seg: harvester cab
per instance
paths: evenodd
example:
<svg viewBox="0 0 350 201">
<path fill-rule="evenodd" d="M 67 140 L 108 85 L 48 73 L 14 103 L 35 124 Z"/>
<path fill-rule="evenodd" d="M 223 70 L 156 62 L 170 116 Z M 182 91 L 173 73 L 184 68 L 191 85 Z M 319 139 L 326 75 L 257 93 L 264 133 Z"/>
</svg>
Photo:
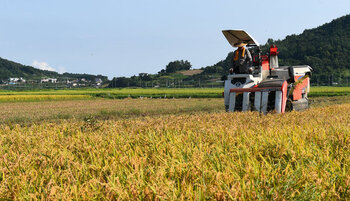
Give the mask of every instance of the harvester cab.
<svg viewBox="0 0 350 201">
<path fill-rule="evenodd" d="M 237 42 L 242 41 L 246 44 L 248 49 L 251 53 L 252 57 L 252 63 L 250 69 L 249 74 L 241 74 L 232 72 L 231 70 L 225 81 L 224 98 L 226 111 L 257 111 L 265 113 L 274 111 L 278 113 L 284 113 L 285 111 L 296 110 L 302 110 L 308 108 L 308 103 L 307 94 L 310 89 L 310 79 L 312 68 L 306 65 L 294 66 L 279 66 L 278 59 L 278 48 L 276 45 L 272 45 L 266 55 L 262 55 L 259 43 L 245 31 L 241 30 L 224 30 L 223 33 L 229 43 L 234 47 Z"/>
</svg>

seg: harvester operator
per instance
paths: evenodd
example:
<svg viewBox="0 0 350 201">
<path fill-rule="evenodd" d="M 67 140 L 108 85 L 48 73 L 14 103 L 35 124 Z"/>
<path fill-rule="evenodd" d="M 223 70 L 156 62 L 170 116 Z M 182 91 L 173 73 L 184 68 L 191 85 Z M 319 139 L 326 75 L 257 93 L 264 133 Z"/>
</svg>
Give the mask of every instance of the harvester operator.
<svg viewBox="0 0 350 201">
<path fill-rule="evenodd" d="M 232 61 L 231 59 L 231 65 L 230 73 L 231 71 L 234 72 L 236 74 L 247 74 L 251 73 L 249 67 L 251 67 L 252 63 L 252 57 L 249 50 L 243 46 L 245 46 L 248 44 L 241 41 L 238 42 L 233 45 L 239 49 L 235 50 L 233 55 L 234 57 Z"/>
</svg>

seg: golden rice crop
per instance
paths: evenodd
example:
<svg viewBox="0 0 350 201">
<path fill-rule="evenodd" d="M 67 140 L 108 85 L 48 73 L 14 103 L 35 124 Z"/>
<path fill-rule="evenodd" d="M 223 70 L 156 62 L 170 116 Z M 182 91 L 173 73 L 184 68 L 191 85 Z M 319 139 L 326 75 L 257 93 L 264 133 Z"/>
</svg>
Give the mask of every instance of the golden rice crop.
<svg viewBox="0 0 350 201">
<path fill-rule="evenodd" d="M 69 120 L 53 123 L 47 122 L 25 126 L 14 124 L 0 124 L 0 197 L 9 199 L 90 200 L 107 199 L 130 200 L 242 200 L 329 200 L 350 199 L 350 112 L 350 103 L 319 108 L 315 108 L 302 112 L 292 112 L 280 115 L 276 114 L 261 115 L 253 112 L 239 113 L 186 114 L 113 120 L 98 120 L 92 116 L 83 120 Z"/>
<path fill-rule="evenodd" d="M 0 102 L 8 102 L 27 101 L 37 101 L 56 100 L 66 100 L 85 99 L 91 99 L 92 97 L 88 95 L 0 95 Z"/>
</svg>

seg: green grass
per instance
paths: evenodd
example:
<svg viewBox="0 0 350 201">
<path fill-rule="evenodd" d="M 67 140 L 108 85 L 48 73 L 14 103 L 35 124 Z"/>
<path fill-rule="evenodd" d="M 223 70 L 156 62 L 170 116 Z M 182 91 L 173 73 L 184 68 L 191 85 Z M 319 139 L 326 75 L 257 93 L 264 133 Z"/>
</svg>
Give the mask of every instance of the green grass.
<svg viewBox="0 0 350 201">
<path fill-rule="evenodd" d="M 311 93 L 308 95 L 311 97 L 331 96 L 349 96 L 350 94 L 350 87 L 311 87 Z"/>
<path fill-rule="evenodd" d="M 88 95 L 94 97 L 98 97 L 114 99 L 131 98 L 147 97 L 158 98 L 209 98 L 220 97 L 222 96 L 223 88 L 162 88 L 158 89 L 152 88 L 148 88 L 144 89 L 140 88 L 124 88 L 122 89 L 84 89 L 62 90 L 46 90 L 24 91 L 0 91 L 0 96 L 5 95 Z"/>
</svg>

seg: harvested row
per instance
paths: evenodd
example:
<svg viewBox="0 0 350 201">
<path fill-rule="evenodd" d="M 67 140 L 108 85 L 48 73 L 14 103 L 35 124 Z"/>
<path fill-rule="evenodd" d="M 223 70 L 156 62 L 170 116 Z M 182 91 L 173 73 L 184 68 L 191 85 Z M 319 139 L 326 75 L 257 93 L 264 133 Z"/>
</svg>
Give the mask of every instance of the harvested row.
<svg viewBox="0 0 350 201">
<path fill-rule="evenodd" d="M 95 199 L 120 199 L 124 200 L 141 199 L 149 200 L 156 199 L 210 199 L 225 200 L 229 199 L 248 200 L 255 199 L 270 200 L 275 199 L 318 200 L 341 199 L 350 198 L 350 112 L 350 103 L 319 108 L 315 108 L 302 112 L 293 112 L 280 115 L 275 114 L 261 115 L 257 113 L 235 113 L 187 114 L 115 120 L 97 120 L 93 118 L 83 120 L 71 120 L 54 123 L 42 123 L 24 127 L 17 125 L 0 125 L 0 171 L 0 194 L 2 198 L 19 199 L 61 199 L 65 200 L 78 199 L 88 200 Z"/>
<path fill-rule="evenodd" d="M 147 116 L 188 113 L 193 112 L 208 112 L 223 111 L 224 109 L 222 99 L 121 99 L 113 100 L 95 99 L 93 100 L 74 100 L 52 101 L 43 101 L 38 104 L 38 102 L 24 102 L 20 103 L 16 102 L 8 102 L 0 104 L 0 123 L 29 123 L 43 121 L 55 121 L 63 119 L 82 119 L 92 117 L 100 119 L 114 119 L 127 118 L 141 116 Z"/>
</svg>

